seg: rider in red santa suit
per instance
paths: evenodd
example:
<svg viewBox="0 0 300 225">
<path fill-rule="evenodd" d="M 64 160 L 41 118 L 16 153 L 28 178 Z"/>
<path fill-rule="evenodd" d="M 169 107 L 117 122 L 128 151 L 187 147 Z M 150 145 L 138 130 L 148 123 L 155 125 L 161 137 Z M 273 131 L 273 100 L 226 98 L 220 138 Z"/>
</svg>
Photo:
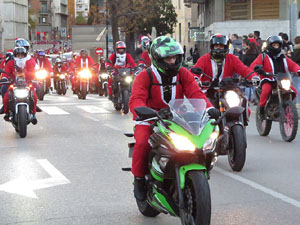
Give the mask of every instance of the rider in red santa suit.
<svg viewBox="0 0 300 225">
<path fill-rule="evenodd" d="M 134 61 L 132 57 L 129 53 L 126 53 L 126 46 L 125 42 L 121 41 L 117 41 L 119 42 L 116 42 L 116 53 L 113 53 L 109 58 L 108 62 L 106 62 L 106 65 L 107 69 L 116 68 L 134 68 L 136 67 L 136 63 Z M 112 100 L 112 86 L 113 80 L 111 75 L 108 81 L 108 85 L 109 99 Z"/>
<path fill-rule="evenodd" d="M 211 35 L 210 44 L 210 53 L 207 54 L 199 58 L 197 62 L 193 67 L 201 68 L 202 72 L 211 78 L 211 79 L 205 76 L 197 75 L 202 83 L 206 81 L 213 81 L 213 83 L 218 83 L 226 78 L 232 77 L 236 74 L 240 75 L 243 77 L 245 77 L 253 71 L 250 68 L 246 66 L 234 55 L 228 53 L 229 47 L 229 39 L 224 35 L 221 34 Z M 247 78 L 249 79 L 259 79 L 256 73 L 254 73 Z M 207 98 L 213 99 L 212 93 L 207 93 Z M 213 102 L 215 107 L 218 107 L 218 102 Z M 248 118 L 251 112 L 248 108 Z"/>
<path fill-rule="evenodd" d="M 132 92 L 129 103 L 130 110 L 133 114 L 133 119 L 135 120 L 137 116 L 134 110 L 136 107 L 147 106 L 157 110 L 164 108 L 168 108 L 168 102 L 173 99 L 183 99 L 183 97 L 204 99 L 206 101 L 208 114 L 213 118 L 218 118 L 220 114 L 219 110 L 212 107 L 211 103 L 207 99 L 200 89 L 191 73 L 181 66 L 182 62 L 183 50 L 180 44 L 173 40 L 172 38 L 161 36 L 154 40 L 150 48 L 150 56 L 152 61 L 151 70 L 153 81 L 153 85 L 149 93 L 150 78 L 147 70 L 143 70 L 135 79 L 133 83 Z M 135 128 L 134 135 L 136 142 L 134 148 L 132 162 L 132 172 L 135 177 L 134 182 L 134 195 L 137 200 L 144 200 L 146 197 L 146 193 L 144 185 L 145 181 L 144 177 L 147 169 L 147 155 L 151 148 L 148 142 L 148 140 L 151 134 L 151 129 L 148 122 L 135 121 Z"/>
<path fill-rule="evenodd" d="M 263 119 L 264 115 L 264 108 L 267 102 L 268 98 L 272 91 L 272 87 L 275 82 L 274 78 L 270 77 L 264 76 L 265 72 L 273 73 L 276 74 L 280 72 L 284 73 L 289 72 L 296 72 L 300 71 L 300 66 L 298 65 L 289 58 L 282 54 L 282 48 L 283 42 L 281 36 L 271 36 L 267 38 L 267 47 L 265 52 L 261 54 L 254 60 L 250 66 L 250 68 L 255 69 L 261 76 L 261 81 L 260 85 L 262 90 L 260 97 L 260 115 Z M 296 97 L 297 93 L 296 89 L 292 85 L 291 88 L 295 93 L 294 98 Z M 260 67 L 256 66 L 261 65 Z M 258 71 L 257 68 L 260 68 Z M 264 56 L 264 61 L 263 59 Z"/>
<path fill-rule="evenodd" d="M 36 62 L 35 59 L 28 54 L 30 46 L 29 42 L 26 40 L 22 38 L 16 38 L 15 41 L 15 47 L 24 47 L 26 49 L 27 53 L 27 55 L 26 59 L 28 62 L 29 63 L 33 65 L 34 66 L 36 66 Z"/>
<path fill-rule="evenodd" d="M 6 74 L 4 74 L 2 79 L 11 80 L 14 82 L 16 78 L 17 73 L 20 72 L 24 72 L 27 83 L 31 83 L 34 78 L 35 69 L 32 63 L 29 63 L 27 59 L 27 50 L 23 47 L 16 47 L 14 50 L 14 60 L 11 60 L 6 64 L 5 69 Z M 9 100 L 8 83 L 3 85 L 7 85 L 6 92 L 2 94 L 4 94 L 3 102 L 4 108 L 4 112 L 5 114 L 4 119 L 8 121 L 9 119 L 9 114 L 8 116 L 9 111 L 8 106 Z M 37 96 L 33 86 L 31 89 L 33 93 L 34 97 L 34 106 L 33 110 L 32 121 L 31 121 L 34 125 L 37 124 L 37 120 L 35 114 L 36 112 Z"/>
<path fill-rule="evenodd" d="M 139 66 L 147 67 L 151 66 L 151 60 L 149 54 L 149 49 L 151 42 L 150 44 L 150 40 L 149 37 L 145 36 L 141 37 L 141 43 L 143 50 L 142 54 L 140 55 L 140 59 L 141 59 L 143 60 L 139 60 L 138 63 Z"/>
<path fill-rule="evenodd" d="M 46 79 L 47 79 L 47 86 L 50 87 L 51 85 L 50 78 L 53 77 L 53 71 L 52 66 L 50 62 L 46 56 L 45 51 L 41 50 L 39 50 L 37 56 L 36 61 L 37 67 L 36 65 L 36 69 L 45 69 L 47 71 L 48 75 Z"/>
<path fill-rule="evenodd" d="M 89 68 L 92 74 L 93 74 L 93 70 L 95 63 L 92 57 L 88 56 L 88 53 L 86 49 L 82 49 L 80 52 L 80 56 L 76 58 L 75 62 L 76 72 L 73 77 L 72 82 L 72 89 L 74 92 L 76 83 L 77 76 L 77 72 L 81 69 L 85 68 Z"/>
</svg>

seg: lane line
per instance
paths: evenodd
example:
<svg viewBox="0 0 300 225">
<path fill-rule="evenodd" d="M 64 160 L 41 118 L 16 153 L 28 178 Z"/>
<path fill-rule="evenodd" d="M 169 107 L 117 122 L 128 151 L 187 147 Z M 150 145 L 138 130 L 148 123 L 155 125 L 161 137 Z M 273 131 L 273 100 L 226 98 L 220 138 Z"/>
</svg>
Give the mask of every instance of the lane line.
<svg viewBox="0 0 300 225">
<path fill-rule="evenodd" d="M 85 117 L 94 121 L 98 122 L 101 121 L 97 119 L 92 117 L 93 116 L 86 115 L 82 115 Z"/>
<path fill-rule="evenodd" d="M 118 131 L 122 131 L 123 130 L 113 125 L 105 123 L 106 124 L 102 124 L 105 126 Z"/>
<path fill-rule="evenodd" d="M 102 108 L 92 105 L 83 105 L 79 106 L 75 106 L 89 113 L 110 113 L 110 112 Z"/>
<path fill-rule="evenodd" d="M 218 167 L 215 167 L 214 170 L 226 176 L 245 184 L 250 186 L 253 188 L 263 192 L 276 198 L 281 200 L 298 208 L 300 208 L 300 202 L 287 196 L 268 188 L 261 185 L 252 181 L 237 175 L 230 172 L 224 170 Z"/>
<path fill-rule="evenodd" d="M 40 107 L 43 111 L 44 112 L 50 115 L 64 115 L 71 114 L 63 110 L 58 107 L 54 106 L 42 106 Z"/>
</svg>

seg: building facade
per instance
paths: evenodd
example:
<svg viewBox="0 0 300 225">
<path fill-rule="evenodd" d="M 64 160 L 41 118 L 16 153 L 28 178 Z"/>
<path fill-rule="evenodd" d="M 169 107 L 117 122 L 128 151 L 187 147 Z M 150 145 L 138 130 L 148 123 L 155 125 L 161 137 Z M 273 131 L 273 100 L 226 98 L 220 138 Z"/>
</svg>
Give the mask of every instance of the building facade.
<svg viewBox="0 0 300 225">
<path fill-rule="evenodd" d="M 14 39 L 18 37 L 22 37 L 23 38 L 28 39 L 28 0 L 6 0 L 4 1 L 0 0 L 0 22 L 0 36 L 0 51 L 5 51 L 14 47 Z"/>
<path fill-rule="evenodd" d="M 88 18 L 88 16 L 90 5 L 90 1 L 88 0 L 75 0 L 75 19 L 80 13 L 84 18 Z"/>
<path fill-rule="evenodd" d="M 197 4 L 196 16 L 198 17 L 197 24 L 199 36 L 196 37 L 196 45 L 205 51 L 200 53 L 203 54 L 208 51 L 208 42 L 211 35 L 217 33 L 221 33 L 226 35 L 230 35 L 234 33 L 238 34 L 240 36 L 249 34 L 256 30 L 260 31 L 262 39 L 266 39 L 269 35 L 277 34 L 280 32 L 289 33 L 289 1 L 285 0 L 263 0 L 265 1 L 257 0 L 184 0 L 186 7 L 191 7 L 192 4 Z M 300 7 L 300 1 L 298 1 L 298 10 Z M 298 29 L 298 31 L 298 36 L 300 33 Z M 298 20 L 298 25 L 300 24 Z"/>
</svg>

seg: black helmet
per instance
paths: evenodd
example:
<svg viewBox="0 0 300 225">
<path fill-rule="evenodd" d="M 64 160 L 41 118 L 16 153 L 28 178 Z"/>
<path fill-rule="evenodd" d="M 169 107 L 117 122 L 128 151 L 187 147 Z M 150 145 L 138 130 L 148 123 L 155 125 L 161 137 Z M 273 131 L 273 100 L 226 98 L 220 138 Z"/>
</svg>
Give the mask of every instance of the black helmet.
<svg viewBox="0 0 300 225">
<path fill-rule="evenodd" d="M 169 37 L 164 36 L 160 36 L 155 39 L 154 40 L 150 47 L 150 54 L 151 60 L 153 64 L 161 74 L 169 76 L 176 76 L 182 64 L 182 56 L 184 53 L 182 48 L 180 44 L 173 39 Z M 176 56 L 176 60 L 175 64 L 169 64 L 164 61 L 164 58 L 169 57 L 171 56 Z"/>
<path fill-rule="evenodd" d="M 220 34 L 216 34 L 212 36 L 211 35 L 210 42 L 211 56 L 214 60 L 218 62 L 219 61 L 223 61 L 226 56 L 227 52 L 228 54 L 229 44 L 229 40 L 227 37 L 227 36 Z M 224 49 L 214 49 L 214 45 L 216 45 L 219 44 L 224 45 Z"/>
<path fill-rule="evenodd" d="M 27 50 L 23 47 L 15 47 L 13 52 L 13 56 L 15 57 L 19 54 L 22 54 L 24 58 L 27 56 Z"/>
<path fill-rule="evenodd" d="M 269 36 L 266 41 L 267 41 L 267 48 L 268 52 L 270 52 L 272 54 L 277 55 L 281 52 L 282 48 L 283 41 L 282 40 L 281 36 L 273 35 L 271 36 Z M 279 44 L 279 48 L 275 48 L 271 45 L 274 43 L 278 43 Z"/>
</svg>

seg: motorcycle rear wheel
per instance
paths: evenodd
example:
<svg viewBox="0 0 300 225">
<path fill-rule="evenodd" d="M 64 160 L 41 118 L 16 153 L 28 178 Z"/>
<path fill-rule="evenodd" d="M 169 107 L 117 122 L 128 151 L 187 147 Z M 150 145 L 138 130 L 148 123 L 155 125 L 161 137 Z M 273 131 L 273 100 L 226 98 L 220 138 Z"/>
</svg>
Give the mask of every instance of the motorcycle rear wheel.
<svg viewBox="0 0 300 225">
<path fill-rule="evenodd" d="M 27 110 L 25 105 L 20 105 L 18 109 L 18 124 L 19 136 L 22 138 L 26 137 L 27 133 Z"/>
<path fill-rule="evenodd" d="M 258 103 L 256 110 L 256 127 L 258 132 L 260 136 L 265 136 L 269 135 L 272 125 L 272 120 L 264 119 L 266 120 L 261 120 L 260 115 L 260 107 Z"/>
<path fill-rule="evenodd" d="M 184 201 L 186 202 L 186 206 L 184 210 L 180 210 L 181 224 L 184 225 L 210 225 L 211 217 L 211 201 L 210 190 L 208 182 L 203 171 L 190 171 L 187 175 L 186 185 L 184 189 Z"/>
<path fill-rule="evenodd" d="M 292 101 L 286 101 L 288 102 L 284 102 L 283 104 L 284 110 L 283 108 L 284 113 L 285 114 L 281 113 L 280 124 L 280 132 L 283 140 L 287 142 L 290 142 L 294 140 L 296 136 L 298 128 L 298 113 L 297 109 L 295 105 Z"/>
<path fill-rule="evenodd" d="M 232 145 L 232 149 L 229 150 L 228 157 L 228 161 L 232 170 L 238 172 L 242 170 L 244 166 L 246 159 L 246 151 L 247 145 L 246 134 L 244 128 L 240 125 L 236 125 L 231 128 L 232 130 L 231 139 Z"/>
</svg>

